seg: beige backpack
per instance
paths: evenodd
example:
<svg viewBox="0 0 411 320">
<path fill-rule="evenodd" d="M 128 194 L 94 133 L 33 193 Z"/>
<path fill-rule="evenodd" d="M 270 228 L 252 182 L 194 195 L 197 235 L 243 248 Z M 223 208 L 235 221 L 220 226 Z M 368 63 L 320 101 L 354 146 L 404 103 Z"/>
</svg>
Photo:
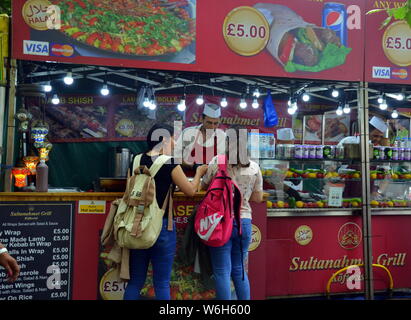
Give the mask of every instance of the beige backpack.
<svg viewBox="0 0 411 320">
<path fill-rule="evenodd" d="M 133 175 L 128 178 L 127 183 L 126 191 L 117 208 L 113 222 L 113 233 L 114 239 L 119 247 L 131 249 L 147 249 L 154 245 L 161 231 L 164 213 L 168 203 L 169 204 L 168 221 L 168 230 L 172 231 L 173 225 L 173 220 L 172 187 L 171 185 L 161 209 L 156 201 L 156 189 L 154 177 L 160 169 L 171 157 L 164 155 L 158 156 L 149 169 L 145 166 L 140 166 L 142 154 L 135 157 L 133 165 Z"/>
</svg>

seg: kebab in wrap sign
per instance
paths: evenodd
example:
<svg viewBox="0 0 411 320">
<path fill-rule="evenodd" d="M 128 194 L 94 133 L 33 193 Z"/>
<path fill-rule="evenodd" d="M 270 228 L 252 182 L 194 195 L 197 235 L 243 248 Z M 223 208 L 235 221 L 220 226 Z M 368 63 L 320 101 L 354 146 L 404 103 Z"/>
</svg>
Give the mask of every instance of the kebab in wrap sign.
<svg viewBox="0 0 411 320">
<path fill-rule="evenodd" d="M 318 6 L 318 16 L 321 16 L 321 24 L 316 24 L 314 19 L 307 21 L 292 9 L 285 5 L 269 3 L 257 3 L 250 7 L 245 6 L 234 8 L 226 17 L 223 28 L 224 39 L 231 50 L 240 55 L 248 56 L 258 54 L 265 49 L 282 68 L 288 73 L 301 72 L 319 72 L 337 67 L 345 64 L 348 56 L 352 50 L 348 45 L 347 35 L 348 27 L 361 29 L 360 22 L 356 27 L 353 15 L 357 9 L 357 15 L 360 15 L 360 8 L 352 5 L 349 12 L 344 4 L 336 3 L 323 3 L 322 8 Z"/>
</svg>

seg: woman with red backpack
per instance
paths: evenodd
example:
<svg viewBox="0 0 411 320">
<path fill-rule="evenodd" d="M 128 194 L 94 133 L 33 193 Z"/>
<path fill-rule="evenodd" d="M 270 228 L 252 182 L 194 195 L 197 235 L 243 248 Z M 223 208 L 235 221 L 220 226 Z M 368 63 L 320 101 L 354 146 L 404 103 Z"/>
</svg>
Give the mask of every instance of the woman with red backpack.
<svg viewBox="0 0 411 320">
<path fill-rule="evenodd" d="M 259 165 L 255 162 L 249 159 L 247 148 L 247 130 L 239 127 L 235 127 L 226 130 L 227 138 L 227 173 L 238 187 L 241 193 L 242 201 L 240 212 L 241 228 L 237 224 L 237 219 L 234 219 L 232 233 L 230 239 L 222 246 L 215 247 L 209 246 L 210 255 L 212 264 L 216 291 L 216 298 L 220 300 L 231 300 L 231 278 L 233 281 L 238 300 L 250 300 L 250 287 L 247 275 L 244 271 L 244 262 L 247 256 L 248 249 L 251 239 L 251 227 L 252 213 L 249 201 L 261 202 L 263 197 L 263 183 L 261 171 Z M 214 157 L 209 164 L 207 172 L 203 178 L 202 183 L 202 189 L 207 189 L 218 170 L 218 157 Z"/>
</svg>

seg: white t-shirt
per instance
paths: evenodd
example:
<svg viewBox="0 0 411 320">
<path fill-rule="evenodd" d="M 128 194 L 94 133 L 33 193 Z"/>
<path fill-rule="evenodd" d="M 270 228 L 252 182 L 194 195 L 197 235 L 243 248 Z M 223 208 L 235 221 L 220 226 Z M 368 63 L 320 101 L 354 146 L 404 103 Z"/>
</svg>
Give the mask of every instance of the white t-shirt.
<svg viewBox="0 0 411 320">
<path fill-rule="evenodd" d="M 243 200 L 241 208 L 241 218 L 252 218 L 252 211 L 249 202 L 250 197 L 253 192 L 263 192 L 263 180 L 261 172 L 259 165 L 255 162 L 250 160 L 250 164 L 249 167 L 245 167 L 233 166 L 228 163 L 227 168 L 228 173 L 232 180 L 236 183 L 239 188 L 242 195 Z M 202 188 L 206 189 L 217 172 L 218 166 L 217 161 L 217 157 L 214 157 L 210 163 L 207 172 L 202 179 Z"/>
</svg>

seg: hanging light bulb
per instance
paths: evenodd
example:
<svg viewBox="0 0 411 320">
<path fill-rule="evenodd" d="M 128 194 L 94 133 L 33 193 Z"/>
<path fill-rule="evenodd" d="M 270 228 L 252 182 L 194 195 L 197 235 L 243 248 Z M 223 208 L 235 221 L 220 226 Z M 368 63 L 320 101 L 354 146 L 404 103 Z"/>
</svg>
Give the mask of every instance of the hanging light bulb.
<svg viewBox="0 0 411 320">
<path fill-rule="evenodd" d="M 52 87 L 50 81 L 49 81 L 43 86 L 43 90 L 46 92 L 50 92 L 52 91 Z"/>
<path fill-rule="evenodd" d="M 247 103 L 245 99 L 243 98 L 241 98 L 240 103 L 239 105 L 241 109 L 243 109 L 247 108 Z"/>
<path fill-rule="evenodd" d="M 183 112 L 184 111 L 186 110 L 186 106 L 185 97 L 183 97 L 180 101 L 180 102 L 177 107 L 179 111 Z"/>
<path fill-rule="evenodd" d="M 398 118 L 399 114 L 398 114 L 397 110 L 393 110 L 392 115 L 391 113 L 391 117 L 395 119 Z"/>
<path fill-rule="evenodd" d="M 342 109 L 341 105 L 339 105 L 336 111 L 336 114 L 340 116 L 343 114 L 343 107 Z"/>
<path fill-rule="evenodd" d="M 296 113 L 297 109 L 295 108 L 289 107 L 287 110 L 288 114 L 292 115 Z"/>
<path fill-rule="evenodd" d="M 101 95 L 106 96 L 110 94 L 110 90 L 108 88 L 107 84 L 104 84 L 100 91 Z"/>
<path fill-rule="evenodd" d="M 51 101 L 52 103 L 52 104 L 56 105 L 60 103 L 60 100 L 57 94 L 54 94 Z"/>
<path fill-rule="evenodd" d="M 74 80 L 72 76 L 72 72 L 67 72 L 67 73 L 63 80 L 65 81 L 63 82 L 67 85 L 72 85 L 74 81 Z"/>
<path fill-rule="evenodd" d="M 199 95 L 196 100 L 197 105 L 202 105 L 204 103 L 204 99 L 203 95 Z"/>
<path fill-rule="evenodd" d="M 380 95 L 379 96 L 377 102 L 380 104 L 382 104 L 384 99 L 383 94 L 382 94 Z"/>
<path fill-rule="evenodd" d="M 349 114 L 351 110 L 351 109 L 348 103 L 344 105 L 343 112 L 345 114 Z"/>
<path fill-rule="evenodd" d="M 224 96 L 221 100 L 220 104 L 222 108 L 223 106 L 223 108 L 227 107 L 228 103 L 227 98 Z"/>
<path fill-rule="evenodd" d="M 253 93 L 253 96 L 257 98 L 259 98 L 261 94 L 260 93 L 258 88 L 256 88 Z"/>
<path fill-rule="evenodd" d="M 306 93 L 305 92 L 302 96 L 302 100 L 305 102 L 308 102 L 310 99 L 310 95 Z"/>
<path fill-rule="evenodd" d="M 385 99 L 383 99 L 382 103 L 379 104 L 379 108 L 382 110 L 386 110 L 388 107 L 388 106 Z"/>
<path fill-rule="evenodd" d="M 157 107 L 157 105 L 154 95 L 153 95 L 149 104 L 148 108 L 151 110 L 155 110 Z"/>
<path fill-rule="evenodd" d="M 339 91 L 337 89 L 333 88 L 332 93 L 332 97 L 336 98 L 339 97 Z"/>
<path fill-rule="evenodd" d="M 259 104 L 257 98 L 254 98 L 252 103 L 252 107 L 253 109 L 257 109 L 259 106 Z"/>
<path fill-rule="evenodd" d="M 287 110 L 287 112 L 291 115 L 295 114 L 298 109 L 298 107 L 297 103 L 295 99 L 290 99 L 288 102 L 288 106 L 289 106 Z"/>
</svg>

